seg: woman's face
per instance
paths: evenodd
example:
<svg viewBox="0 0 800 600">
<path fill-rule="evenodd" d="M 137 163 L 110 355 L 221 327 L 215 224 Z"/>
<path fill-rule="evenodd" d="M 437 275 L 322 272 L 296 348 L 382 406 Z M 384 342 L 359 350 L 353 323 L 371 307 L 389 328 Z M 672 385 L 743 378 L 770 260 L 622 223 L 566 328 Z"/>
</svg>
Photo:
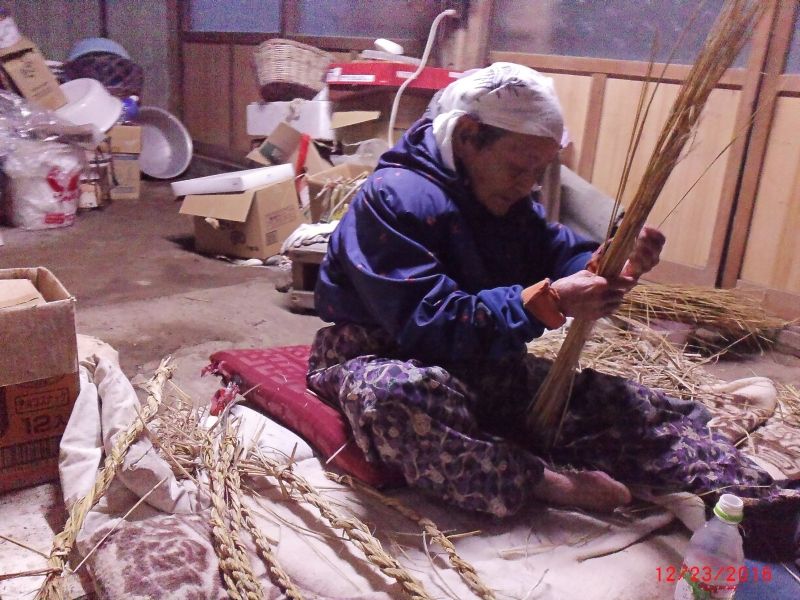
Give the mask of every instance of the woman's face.
<svg viewBox="0 0 800 600">
<path fill-rule="evenodd" d="M 460 121 L 454 132 L 454 155 L 468 175 L 473 193 L 478 201 L 496 216 L 503 216 L 520 200 L 529 196 L 534 185 L 541 182 L 545 169 L 558 155 L 560 145 L 552 138 L 510 132 L 480 148 L 474 143 L 473 137 L 477 129 L 477 122 L 468 118 Z"/>
</svg>

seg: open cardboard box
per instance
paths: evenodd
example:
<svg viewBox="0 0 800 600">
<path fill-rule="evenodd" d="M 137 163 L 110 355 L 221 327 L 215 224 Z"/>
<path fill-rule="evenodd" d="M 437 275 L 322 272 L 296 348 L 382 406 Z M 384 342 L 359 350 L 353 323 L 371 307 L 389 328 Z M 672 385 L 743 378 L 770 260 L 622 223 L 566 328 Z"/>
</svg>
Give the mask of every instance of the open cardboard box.
<svg viewBox="0 0 800 600">
<path fill-rule="evenodd" d="M 60 88 L 57 80 L 47 65 L 44 58 L 35 44 L 29 39 L 22 37 L 19 42 L 8 47 L 0 49 L 0 77 L 5 85 L 23 97 L 29 100 L 41 108 L 52 110 L 62 107 L 67 103 L 67 99 Z"/>
<path fill-rule="evenodd" d="M 335 111 L 333 115 L 332 126 L 336 133 L 336 139 L 346 144 L 353 144 L 370 139 L 388 139 L 388 125 L 396 90 L 368 88 L 364 90 L 332 93 L 331 97 L 334 102 Z M 393 130 L 395 143 L 411 125 L 423 116 L 434 93 L 427 90 L 406 90 L 401 98 Z"/>
<path fill-rule="evenodd" d="M 77 348 L 75 324 L 75 300 L 48 269 L 40 268 L 0 269 L 0 350 L 0 465 L 0 492 L 41 483 L 58 477 L 58 458 L 60 441 L 79 391 Z"/>
<path fill-rule="evenodd" d="M 295 166 L 296 171 L 300 173 L 304 170 L 309 174 L 320 172 L 330 168 L 330 164 L 320 156 L 314 144 L 308 138 L 304 141 L 302 133 L 282 121 L 260 146 L 252 150 L 246 157 L 259 164 L 267 166 L 289 163 Z"/>
<path fill-rule="evenodd" d="M 198 194 L 186 196 L 179 213 L 194 216 L 195 246 L 198 251 L 209 254 L 219 254 L 243 258 L 255 258 L 264 259 L 279 253 L 283 241 L 301 224 L 305 221 L 299 207 L 293 178 L 250 189 L 243 192 L 223 194 Z"/>
</svg>

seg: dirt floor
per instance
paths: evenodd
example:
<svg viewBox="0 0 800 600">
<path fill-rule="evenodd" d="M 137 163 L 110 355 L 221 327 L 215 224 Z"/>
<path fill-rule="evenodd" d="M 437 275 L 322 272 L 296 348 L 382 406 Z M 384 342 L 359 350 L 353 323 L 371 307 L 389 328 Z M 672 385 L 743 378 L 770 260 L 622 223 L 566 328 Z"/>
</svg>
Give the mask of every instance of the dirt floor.
<svg viewBox="0 0 800 600">
<path fill-rule="evenodd" d="M 288 273 L 275 268 L 241 267 L 193 252 L 191 219 L 180 215 L 168 183 L 145 181 L 140 200 L 116 202 L 104 209 L 80 213 L 73 227 L 39 232 L 0 228 L 5 245 L 0 247 L 0 268 L 47 266 L 77 299 L 77 332 L 97 337 L 118 349 L 123 369 L 130 379 L 140 379 L 152 373 L 163 356 L 172 355 L 179 366 L 174 380 L 196 399 L 211 396 L 217 382 L 198 377 L 210 353 L 222 348 L 308 344 L 322 323 L 316 316 L 289 312 L 287 294 L 278 292 L 275 286 L 287 284 Z M 20 540 L 39 552 L 48 553 L 54 530 L 59 531 L 65 521 L 57 483 L 0 495 L 0 535 Z M 757 374 L 800 386 L 800 359 L 773 352 L 720 363 L 710 370 L 721 379 L 732 379 Z M 41 564 L 41 557 L 0 538 L 0 573 L 20 572 Z M 37 585 L 33 578 L 0 581 L 0 599 L 32 598 Z M 84 595 L 80 582 L 71 581 L 71 598 Z"/>
</svg>

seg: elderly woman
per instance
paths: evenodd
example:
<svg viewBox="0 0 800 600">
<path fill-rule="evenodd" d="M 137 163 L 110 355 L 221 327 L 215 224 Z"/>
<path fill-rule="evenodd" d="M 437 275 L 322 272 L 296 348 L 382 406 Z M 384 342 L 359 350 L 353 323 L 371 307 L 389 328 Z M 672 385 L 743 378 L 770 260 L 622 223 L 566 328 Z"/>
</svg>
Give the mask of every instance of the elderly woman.
<svg viewBox="0 0 800 600">
<path fill-rule="evenodd" d="M 558 154 L 563 132 L 562 114 L 550 80 L 529 68 L 500 62 L 453 82 L 438 99 L 435 118 L 418 121 L 395 147 L 386 153 L 331 237 L 316 289 L 316 305 L 321 318 L 334 324 L 317 332 L 308 372 L 308 387 L 342 410 L 368 460 L 398 468 L 407 482 L 459 506 L 500 516 L 512 514 L 533 500 L 607 511 L 631 501 L 629 489 L 617 480 L 670 490 L 711 491 L 727 486 L 768 485 L 772 480 L 721 438 L 712 439 L 704 424 L 710 416 L 699 405 L 673 399 L 634 383 L 585 369 L 576 379 L 559 443 L 544 455 L 538 448 L 537 432 L 524 430 L 526 410 L 550 364 L 526 353 L 526 342 L 564 323 L 566 316 L 597 318 L 611 314 L 638 278 L 656 264 L 665 238 L 655 229 L 645 228 L 619 279 L 608 280 L 586 269 L 598 245 L 575 236 L 566 226 L 547 224 L 533 191 L 545 168 Z"/>
</svg>

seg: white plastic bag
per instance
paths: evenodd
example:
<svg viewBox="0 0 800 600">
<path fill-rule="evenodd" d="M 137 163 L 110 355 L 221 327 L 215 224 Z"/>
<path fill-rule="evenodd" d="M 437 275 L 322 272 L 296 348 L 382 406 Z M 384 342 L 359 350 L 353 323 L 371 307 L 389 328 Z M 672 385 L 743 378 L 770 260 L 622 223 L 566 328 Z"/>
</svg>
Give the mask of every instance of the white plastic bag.
<svg viewBox="0 0 800 600">
<path fill-rule="evenodd" d="M 6 158 L 4 169 L 10 180 L 11 212 L 12 225 L 31 230 L 46 229 L 69 226 L 74 222 L 80 192 L 79 185 L 85 159 L 83 153 L 69 146 L 57 143 L 27 140 L 18 140 Z"/>
</svg>

